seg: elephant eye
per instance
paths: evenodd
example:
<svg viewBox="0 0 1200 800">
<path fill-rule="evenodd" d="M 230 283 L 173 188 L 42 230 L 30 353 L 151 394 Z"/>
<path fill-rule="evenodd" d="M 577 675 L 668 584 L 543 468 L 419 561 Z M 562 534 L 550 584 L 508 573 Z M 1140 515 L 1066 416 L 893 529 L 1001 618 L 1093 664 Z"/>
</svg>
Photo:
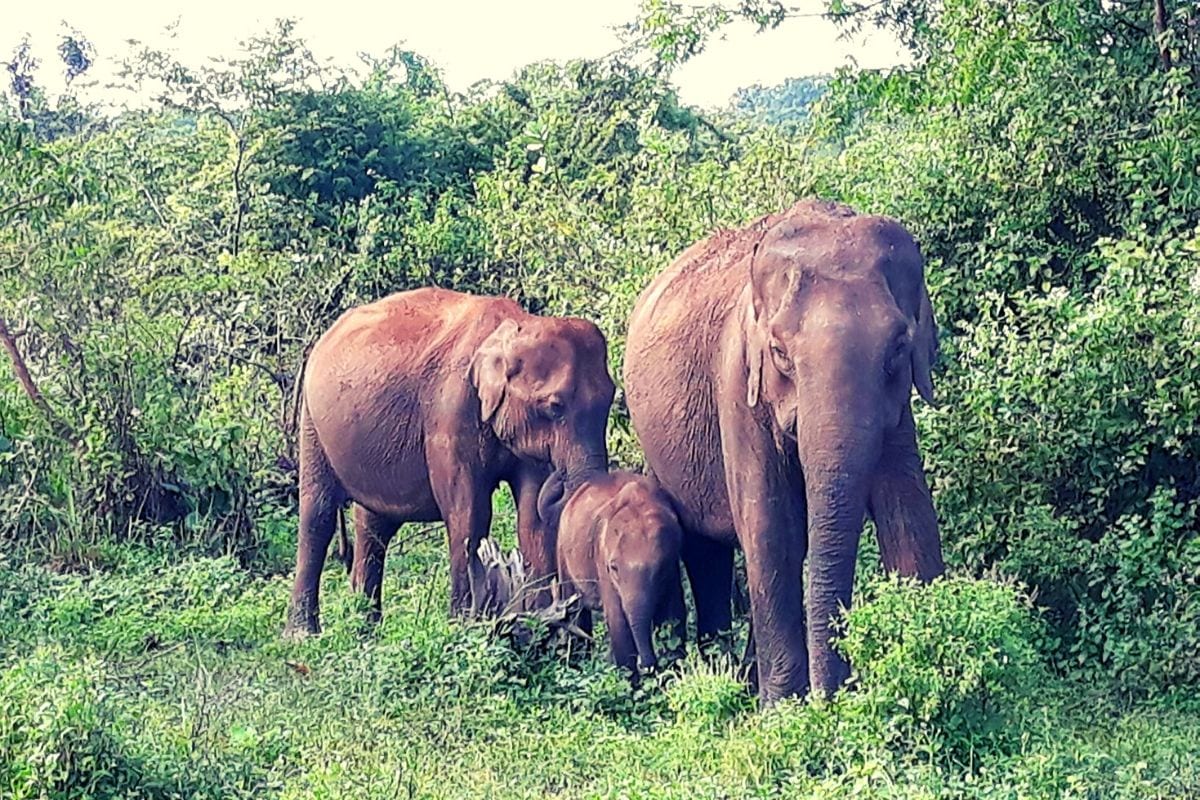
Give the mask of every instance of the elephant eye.
<svg viewBox="0 0 1200 800">
<path fill-rule="evenodd" d="M 543 416 L 552 421 L 557 421 L 562 419 L 565 414 L 565 405 L 560 399 L 554 398 L 550 398 L 541 405 L 541 412 Z"/>
<path fill-rule="evenodd" d="M 792 361 L 782 347 L 772 342 L 770 349 L 773 359 L 777 367 L 784 372 L 790 372 L 793 367 Z"/>
<path fill-rule="evenodd" d="M 904 364 L 908 357 L 911 344 L 911 339 L 906 335 L 898 338 L 893 344 L 884 365 L 885 372 L 889 377 L 896 375 Z"/>
</svg>

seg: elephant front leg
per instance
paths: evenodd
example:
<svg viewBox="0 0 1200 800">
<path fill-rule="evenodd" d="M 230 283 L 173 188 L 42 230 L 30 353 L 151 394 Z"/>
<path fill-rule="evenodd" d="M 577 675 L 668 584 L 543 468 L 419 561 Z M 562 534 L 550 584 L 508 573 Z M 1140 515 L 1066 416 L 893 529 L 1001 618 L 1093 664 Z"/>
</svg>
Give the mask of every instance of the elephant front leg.
<svg viewBox="0 0 1200 800">
<path fill-rule="evenodd" d="M 527 586 L 523 607 L 533 610 L 547 607 L 552 601 L 552 585 L 556 572 L 556 532 L 543 523 L 538 513 L 537 504 L 539 492 L 549 473 L 549 468 L 540 466 L 530 466 L 523 469 L 512 483 L 511 487 L 517 511 L 517 532 L 519 548 L 525 563 Z"/>
<path fill-rule="evenodd" d="M 899 427 L 886 436 L 879 468 L 874 478 L 869 497 L 869 511 L 874 521 L 884 570 L 918 578 L 925 583 L 943 574 L 945 569 L 937 519 L 917 445 L 915 425 L 910 408 L 905 408 Z"/>
<path fill-rule="evenodd" d="M 615 665 L 630 672 L 636 682 L 638 672 L 638 650 L 633 631 L 619 593 L 608 578 L 601 576 L 600 581 L 600 595 L 606 627 L 610 642 L 610 658 Z"/>
<path fill-rule="evenodd" d="M 780 699 L 807 694 L 810 684 L 808 642 L 803 598 L 802 567 L 805 554 L 803 526 L 792 526 L 766 515 L 748 514 L 743 519 L 739 535 L 746 553 L 747 575 L 751 607 L 751 623 L 758 694 L 764 704 L 769 705 Z"/>
<path fill-rule="evenodd" d="M 478 553 L 479 543 L 489 533 L 492 513 L 490 496 L 479 492 L 474 496 L 464 498 L 445 515 L 449 545 L 451 565 L 451 587 L 450 614 L 457 617 L 477 617 L 484 602 L 485 571 Z"/>
<path fill-rule="evenodd" d="M 492 494 L 500 481 L 490 476 L 479 459 L 479 443 L 473 439 L 443 434 L 431 434 L 426 437 L 426 456 L 433 493 L 447 530 L 451 572 L 450 611 L 452 617 L 476 616 L 482 604 L 486 574 L 478 553 L 479 544 L 490 531 L 492 516 Z"/>
<path fill-rule="evenodd" d="M 787 697 L 806 694 L 809 688 L 809 656 L 802 572 L 807 549 L 806 504 L 798 473 L 790 460 L 776 449 L 769 432 L 756 426 L 735 427 L 735 423 L 727 423 L 722 430 L 727 485 L 738 538 L 744 551 L 750 604 L 759 698 L 766 705 Z M 731 579 L 727 573 L 723 581 L 727 592 Z"/>
</svg>

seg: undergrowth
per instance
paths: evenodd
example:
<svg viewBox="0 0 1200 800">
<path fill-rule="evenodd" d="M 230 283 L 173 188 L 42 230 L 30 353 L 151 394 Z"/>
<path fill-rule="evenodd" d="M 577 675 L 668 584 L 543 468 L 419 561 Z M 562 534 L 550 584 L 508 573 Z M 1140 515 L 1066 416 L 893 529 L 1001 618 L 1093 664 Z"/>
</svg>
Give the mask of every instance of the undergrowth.
<svg viewBox="0 0 1200 800">
<path fill-rule="evenodd" d="M 780 797 L 1144 798 L 1200 796 L 1200 705 L 1182 694 L 1142 706 L 1122 706 L 1095 689 L 1050 672 L 1040 643 L 1045 630 L 1036 608 L 1018 586 L 958 576 L 926 588 L 876 577 L 865 584 L 840 645 L 855 664 L 855 680 L 831 702 L 792 701 L 759 711 L 728 660 L 690 657 L 635 690 L 600 658 L 517 651 L 485 623 L 463 624 L 447 619 L 447 577 L 440 543 L 425 540 L 391 556 L 383 624 L 371 630 L 341 568 L 331 564 L 323 582 L 323 635 L 295 645 L 278 637 L 289 587 L 284 576 L 254 575 L 230 557 L 177 556 L 129 547 L 105 570 L 67 573 L 8 557 L 0 559 L 0 770 L 0 796 L 14 798 L 447 798 L 510 797 L 713 798 Z"/>
</svg>

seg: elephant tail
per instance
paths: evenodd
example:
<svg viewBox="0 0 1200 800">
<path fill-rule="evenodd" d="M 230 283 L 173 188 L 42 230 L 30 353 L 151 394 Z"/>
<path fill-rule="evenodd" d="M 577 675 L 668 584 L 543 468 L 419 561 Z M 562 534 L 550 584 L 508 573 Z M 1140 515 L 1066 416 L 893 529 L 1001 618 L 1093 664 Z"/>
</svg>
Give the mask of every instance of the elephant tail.
<svg viewBox="0 0 1200 800">
<path fill-rule="evenodd" d="M 311 342 L 304 349 L 293 386 L 292 413 L 286 432 L 299 450 L 299 438 L 303 435 L 304 421 L 307 412 L 305 398 L 304 385 L 307 363 L 313 346 Z M 337 506 L 338 557 L 345 567 L 348 573 L 352 570 L 353 558 L 353 546 L 348 533 L 345 516 L 345 506 L 339 502 Z"/>
<path fill-rule="evenodd" d="M 354 557 L 353 544 L 349 537 L 346 523 L 345 514 L 346 510 L 344 505 L 337 505 L 337 512 L 338 538 L 338 557 L 346 569 L 347 573 L 351 573 Z"/>
</svg>

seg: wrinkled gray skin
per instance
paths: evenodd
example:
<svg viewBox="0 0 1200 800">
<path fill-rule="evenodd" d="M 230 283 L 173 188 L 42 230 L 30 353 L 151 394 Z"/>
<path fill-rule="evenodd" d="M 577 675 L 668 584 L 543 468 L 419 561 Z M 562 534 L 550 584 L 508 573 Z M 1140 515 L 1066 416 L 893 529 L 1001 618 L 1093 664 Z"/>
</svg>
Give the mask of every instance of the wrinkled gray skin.
<svg viewBox="0 0 1200 800">
<path fill-rule="evenodd" d="M 606 423 L 615 390 L 607 369 L 606 340 L 595 325 L 581 319 L 531 316 L 508 298 L 479 297 L 430 287 L 396 294 L 346 312 L 315 345 L 305 369 L 300 434 L 300 521 L 296 574 L 285 633 L 293 637 L 319 631 L 318 587 L 338 508 L 353 500 L 356 535 L 351 584 L 370 598 L 376 618 L 380 611 L 383 568 L 387 546 L 403 522 L 446 522 L 451 564 L 451 613 L 461 615 L 480 610 L 472 589 L 484 579 L 477 548 L 490 529 L 493 493 L 501 482 L 510 484 L 517 507 L 517 534 L 530 577 L 546 583 L 541 602 L 550 601 L 549 580 L 554 571 L 553 537 L 537 519 L 536 498 L 552 467 L 563 471 L 572 490 L 593 474 L 607 472 Z"/>
<path fill-rule="evenodd" d="M 937 521 L 918 451 L 910 400 L 913 387 L 932 402 L 931 366 L 936 354 L 936 328 L 924 282 L 922 256 L 910 235 L 893 219 L 857 215 L 845 206 L 805 200 L 783 213 L 763 218 L 740 230 L 721 232 L 691 247 L 641 294 L 631 318 L 624 369 L 627 404 L 651 470 L 675 503 L 685 534 L 683 557 L 696 602 L 701 639 L 729 628 L 732 548 L 745 549 L 760 698 L 766 703 L 812 689 L 828 695 L 845 681 L 849 665 L 830 647 L 831 623 L 850 602 L 858 543 L 866 513 L 874 518 L 885 568 L 928 581 L 944 571 Z"/>
<path fill-rule="evenodd" d="M 658 661 L 652 638 L 657 625 L 670 623 L 681 647 L 685 635 L 686 615 L 679 565 L 682 532 L 669 499 L 654 480 L 628 471 L 594 475 L 568 495 L 562 473 L 556 473 L 545 483 L 538 502 L 539 515 L 548 526 L 557 530 L 557 558 L 558 578 L 555 593 L 559 601 L 578 593 L 584 608 L 576 622 L 584 631 L 591 633 L 591 610 L 602 610 L 610 639 L 610 655 L 614 664 L 634 672 L 656 668 Z"/>
</svg>

